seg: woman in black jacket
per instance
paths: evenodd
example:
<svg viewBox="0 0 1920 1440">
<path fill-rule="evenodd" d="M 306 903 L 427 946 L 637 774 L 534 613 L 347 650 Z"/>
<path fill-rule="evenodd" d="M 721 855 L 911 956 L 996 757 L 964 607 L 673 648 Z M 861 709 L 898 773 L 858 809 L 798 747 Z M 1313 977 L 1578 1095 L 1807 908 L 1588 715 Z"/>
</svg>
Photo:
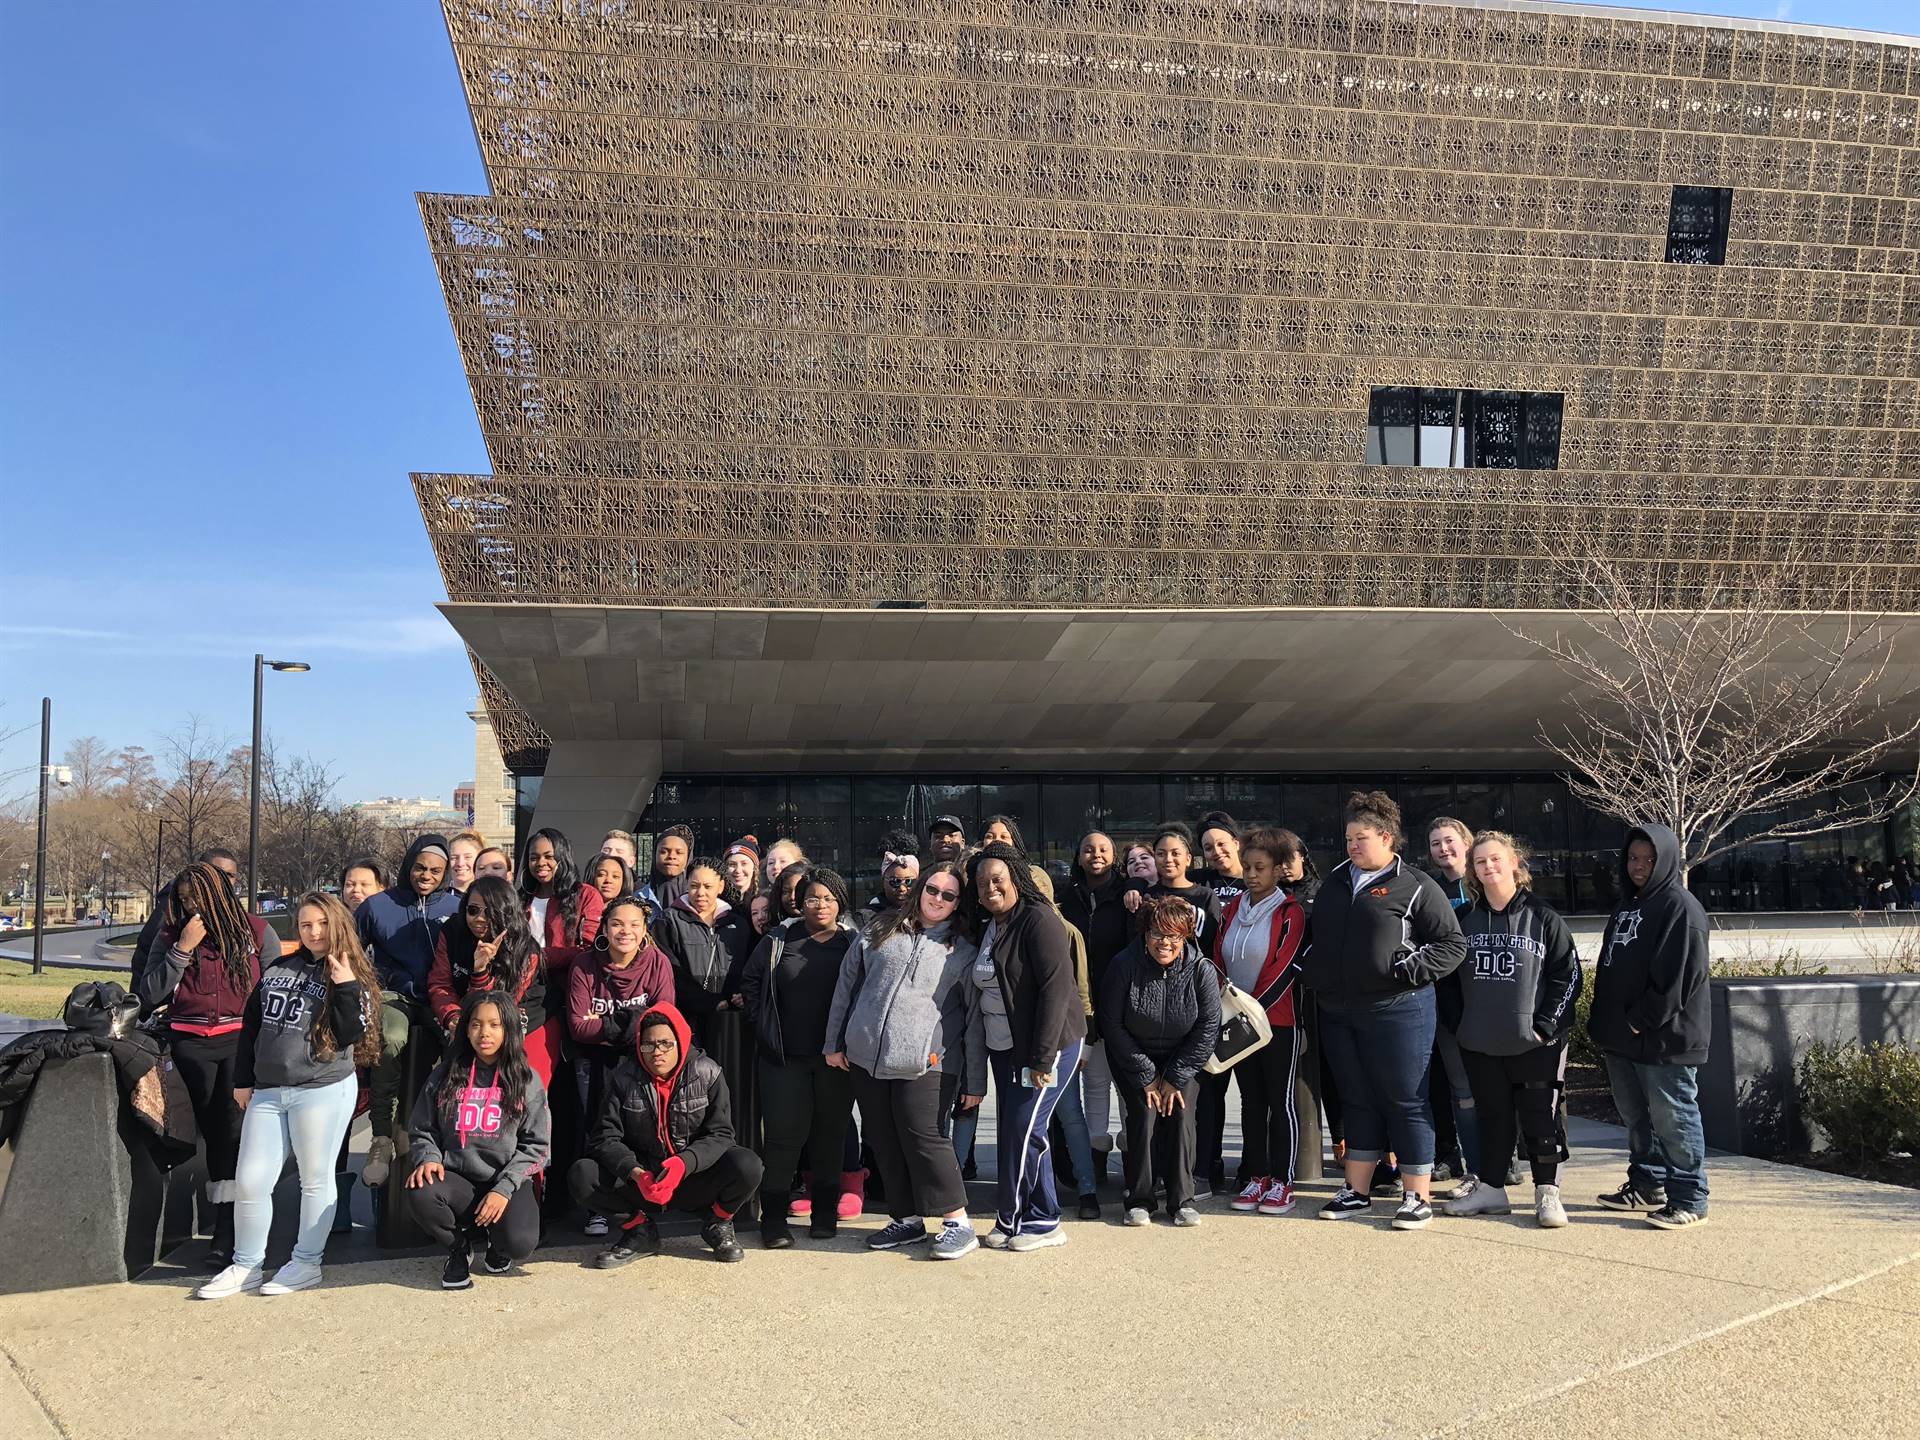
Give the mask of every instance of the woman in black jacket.
<svg viewBox="0 0 1920 1440">
<path fill-rule="evenodd" d="M 1171 1223 L 1182 1228 L 1199 1225 L 1193 1174 L 1199 1077 L 1219 1032 L 1221 1009 L 1217 974 L 1196 943 L 1192 906 L 1177 897 L 1159 896 L 1144 907 L 1144 933 L 1116 958 L 1106 974 L 1099 1009 L 1100 1024 L 1126 1113 L 1126 1226 L 1147 1226 L 1154 1202 L 1156 1176 L 1164 1181 Z"/>
<path fill-rule="evenodd" d="M 743 970 L 740 988 L 759 1045 L 758 1076 L 764 1143 L 760 1198 L 762 1242 L 769 1249 L 789 1248 L 794 1241 L 787 1223 L 788 1200 L 803 1145 L 815 1162 L 809 1232 L 814 1239 L 835 1236 L 843 1177 L 831 1160 L 841 1154 L 854 1103 L 851 1074 L 826 1063 L 826 1032 L 841 966 L 854 934 L 842 921 L 851 908 L 845 883 L 835 871 L 809 866 L 798 883 L 801 918 L 766 935 Z"/>
<path fill-rule="evenodd" d="M 750 1148 L 758 1141 L 759 1119 L 754 1042 L 739 999 L 743 969 L 757 941 L 746 910 L 722 899 L 725 883 L 719 864 L 705 859 L 694 861 L 683 874 L 685 890 L 660 913 L 653 938 L 673 963 L 674 1003 L 693 1028 L 697 1046 L 723 1068 L 729 1086 L 735 1135 Z"/>
<path fill-rule="evenodd" d="M 1086 1020 L 1066 925 L 1036 887 L 1029 862 L 1009 845 L 994 843 L 985 846 L 967 863 L 968 895 L 979 921 L 980 938 L 973 976 L 981 998 L 969 1021 L 967 1096 L 983 1099 L 987 1070 L 991 1068 L 997 1099 L 997 1221 L 984 1243 L 987 1247 L 1025 1251 L 1064 1243 L 1047 1129 L 1064 1081 L 1077 1068 L 1086 1033 Z"/>
<path fill-rule="evenodd" d="M 1427 1076 L 1438 1012 L 1432 984 L 1461 964 L 1466 947 L 1451 906 L 1433 879 L 1401 861 L 1395 850 L 1400 838 L 1400 808 L 1382 791 L 1350 795 L 1345 808 L 1347 860 L 1331 871 L 1312 908 L 1303 970 L 1318 999 L 1322 1044 L 1338 1078 L 1346 1127 L 1345 1184 L 1318 1214 L 1325 1220 L 1369 1212 L 1375 1164 L 1392 1151 L 1397 1155 L 1404 1186 L 1404 1199 L 1392 1222 L 1396 1229 L 1422 1229 L 1431 1222 L 1430 1190 L 1436 1138 L 1427 1106 Z"/>
<path fill-rule="evenodd" d="M 1089 991 L 1095 1009 L 1095 1028 L 1085 1046 L 1082 1071 L 1083 1101 L 1097 1173 L 1103 1174 L 1114 1141 L 1110 1129 L 1112 1079 L 1105 1044 L 1097 1027 L 1105 977 L 1112 960 L 1134 940 L 1134 917 L 1127 911 L 1123 898 L 1129 890 L 1145 890 L 1145 886 L 1128 878 L 1118 867 L 1114 842 L 1105 832 L 1093 831 L 1081 837 L 1069 881 L 1057 898 L 1066 921 L 1078 929 L 1086 941 Z"/>
<path fill-rule="evenodd" d="M 1479 1118 L 1484 1155 L 1504 1157 L 1513 1154 L 1516 1114 L 1533 1170 L 1536 1222 L 1545 1229 L 1567 1225 L 1558 1182 L 1560 1163 L 1568 1158 L 1565 1127 L 1556 1106 L 1564 1084 L 1568 1042 L 1582 980 L 1581 964 L 1570 931 L 1559 915 L 1533 894 L 1525 856 L 1510 834 L 1483 830 L 1469 850 L 1474 902 L 1463 919 L 1468 958 L 1458 971 L 1461 1011 L 1457 1029 L 1461 1059 Z M 1507 1188 L 1485 1176 L 1465 1183 L 1443 1208 L 1448 1215 L 1509 1214 Z"/>
</svg>

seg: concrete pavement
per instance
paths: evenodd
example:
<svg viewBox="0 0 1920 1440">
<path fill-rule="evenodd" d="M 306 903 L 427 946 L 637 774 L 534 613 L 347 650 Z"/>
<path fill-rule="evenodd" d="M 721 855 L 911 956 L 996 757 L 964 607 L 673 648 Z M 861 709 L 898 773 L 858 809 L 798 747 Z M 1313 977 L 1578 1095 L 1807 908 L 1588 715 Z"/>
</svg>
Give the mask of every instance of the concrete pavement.
<svg viewBox="0 0 1920 1440">
<path fill-rule="evenodd" d="M 1311 1215 L 1332 1184 L 1314 1186 L 1293 1217 L 1240 1216 L 1211 1200 L 1201 1229 L 1182 1231 L 1068 1221 L 1069 1244 L 1029 1255 L 981 1252 L 955 1265 L 864 1251 L 859 1239 L 883 1217 L 868 1216 L 828 1241 L 719 1267 L 691 1235 L 669 1238 L 666 1255 L 611 1274 L 584 1268 L 596 1246 L 557 1235 L 524 1275 L 477 1278 L 472 1292 L 441 1293 L 435 1256 L 384 1257 L 361 1236 L 337 1254 L 318 1292 L 194 1305 L 186 1296 L 201 1272 L 166 1267 L 138 1285 L 0 1298 L 0 1432 L 10 1437 L 330 1436 L 377 1413 L 383 1433 L 493 1430 L 529 1439 L 652 1433 L 922 1437 L 1124 1433 L 1168 1437 L 1437 1434 L 1559 1436 L 1602 1431 L 1768 1436 L 1842 1435 L 1901 1428 L 1920 1405 L 1920 1194 L 1732 1156 L 1714 1157 L 1712 1223 L 1670 1235 L 1592 1205 L 1623 1173 L 1619 1130 L 1577 1121 L 1566 1231 L 1542 1232 L 1529 1219 L 1439 1220 L 1425 1233 L 1392 1233 L 1385 1201 L 1371 1218 L 1326 1224 Z"/>
</svg>

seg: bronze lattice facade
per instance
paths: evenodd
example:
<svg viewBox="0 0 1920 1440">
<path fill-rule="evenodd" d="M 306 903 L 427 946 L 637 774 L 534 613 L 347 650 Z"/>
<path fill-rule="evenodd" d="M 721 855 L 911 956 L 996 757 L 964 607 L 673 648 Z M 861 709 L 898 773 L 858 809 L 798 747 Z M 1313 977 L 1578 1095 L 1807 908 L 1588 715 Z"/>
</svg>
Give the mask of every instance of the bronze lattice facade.
<svg viewBox="0 0 1920 1440">
<path fill-rule="evenodd" d="M 1896 38 L 1557 6 L 1392 4 L 1366 0 L 954 0 L 689 8 L 605 0 L 447 0 L 448 21 L 494 196 L 423 196 L 422 209 L 496 473 L 414 477 L 435 552 L 453 601 L 676 605 L 1565 607 L 1569 579 L 1539 557 L 1542 535 L 1581 533 L 1675 596 L 1785 552 L 1802 557 L 1806 605 L 1823 608 L 1843 578 L 1895 611 L 1920 609 L 1920 49 Z M 1557 469 L 1498 474 L 1365 463 L 1369 396 L 1387 385 L 1564 394 Z M 1665 261 L 1675 186 L 1732 188 L 1723 265 Z"/>
</svg>

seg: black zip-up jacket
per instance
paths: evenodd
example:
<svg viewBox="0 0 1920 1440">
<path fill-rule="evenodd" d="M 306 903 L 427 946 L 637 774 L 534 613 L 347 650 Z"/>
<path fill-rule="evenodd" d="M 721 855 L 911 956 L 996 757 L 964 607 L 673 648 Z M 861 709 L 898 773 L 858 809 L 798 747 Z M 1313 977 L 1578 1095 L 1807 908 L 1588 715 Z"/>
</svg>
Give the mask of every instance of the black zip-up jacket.
<svg viewBox="0 0 1920 1440">
<path fill-rule="evenodd" d="M 1708 1058 L 1712 1030 L 1709 973 L 1709 921 L 1703 907 L 1680 880 L 1680 844 L 1670 828 L 1649 824 L 1630 831 L 1620 856 L 1620 885 L 1625 898 L 1612 915 L 1602 942 L 1588 1029 L 1600 1050 L 1642 1063 L 1700 1065 Z M 1646 885 L 1636 892 L 1626 873 L 1626 850 L 1636 838 L 1650 842 L 1656 851 L 1655 863 Z"/>
<path fill-rule="evenodd" d="M 803 922 L 797 919 L 772 928 L 759 942 L 737 974 L 745 1010 L 763 1054 L 779 1063 L 789 1058 L 780 1014 L 779 971 L 787 945 L 797 945 L 808 936 Z M 834 942 L 840 946 L 842 960 L 856 935 L 850 924 L 842 920 Z M 751 926 L 746 933 L 752 938 Z"/>
<path fill-rule="evenodd" d="M 653 941 L 671 958 L 674 976 L 674 1004 L 690 1019 L 711 1014 L 732 992 L 745 957 L 753 950 L 756 937 L 744 911 L 723 909 L 710 926 L 677 899 L 656 918 L 653 928 Z"/>
<path fill-rule="evenodd" d="M 1109 963 L 1132 943 L 1134 935 L 1134 915 L 1125 909 L 1124 898 L 1129 891 L 1145 892 L 1146 886 L 1114 869 L 1109 884 L 1103 889 L 1092 888 L 1076 864 L 1069 882 L 1058 894 L 1059 907 L 1066 921 L 1079 930 L 1086 942 L 1089 992 L 1097 1024 Z"/>
<path fill-rule="evenodd" d="M 736 1144 L 727 1081 L 719 1064 L 693 1046 L 690 1025 L 674 1006 L 660 1005 L 648 1010 L 635 1030 L 636 1039 L 650 1024 L 663 1019 L 672 1027 L 680 1046 L 681 1064 L 663 1080 L 656 1080 L 630 1052 L 609 1075 L 602 1107 L 588 1135 L 587 1152 L 615 1182 L 627 1178 L 636 1166 L 652 1172 L 670 1155 L 679 1155 L 690 1175 L 713 1165 Z"/>
<path fill-rule="evenodd" d="M 1563 919 L 1529 889 L 1520 889 L 1504 911 L 1493 911 L 1483 897 L 1461 914 L 1468 958 L 1451 978 L 1459 986 L 1459 1019 L 1455 1027 L 1460 1046 L 1485 1055 L 1511 1056 L 1563 1042 L 1571 1028 L 1583 973 L 1573 938 Z"/>
<path fill-rule="evenodd" d="M 999 917 L 992 955 L 1012 1038 L 1011 1054 L 1015 1067 L 1029 1067 L 1039 1074 L 1053 1074 L 1063 1048 L 1086 1038 L 1086 1017 L 1065 922 L 1050 906 L 1020 901 L 1009 914 Z"/>
<path fill-rule="evenodd" d="M 1457 969 L 1467 948 L 1451 905 L 1433 879 L 1398 858 L 1357 895 L 1352 892 L 1353 864 L 1345 860 L 1327 875 L 1310 913 L 1308 948 L 1302 963 L 1307 982 L 1324 1003 L 1366 1005 L 1427 986 Z"/>
<path fill-rule="evenodd" d="M 1112 1074 L 1141 1090 L 1158 1078 L 1182 1088 L 1198 1077 L 1218 1038 L 1221 1020 L 1220 993 L 1216 969 L 1191 940 L 1171 966 L 1161 966 L 1137 939 L 1110 965 L 1098 1013 Z"/>
</svg>

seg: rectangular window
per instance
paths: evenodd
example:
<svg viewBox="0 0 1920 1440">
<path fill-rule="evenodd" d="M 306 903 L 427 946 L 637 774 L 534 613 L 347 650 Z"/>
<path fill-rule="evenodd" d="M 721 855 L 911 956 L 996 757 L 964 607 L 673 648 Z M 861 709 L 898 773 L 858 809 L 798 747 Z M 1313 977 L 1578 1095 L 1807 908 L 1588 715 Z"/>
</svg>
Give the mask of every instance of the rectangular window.
<svg viewBox="0 0 1920 1440">
<path fill-rule="evenodd" d="M 1448 388 L 1376 387 L 1370 399 L 1365 463 L 1430 468 L 1492 468 L 1557 469 L 1563 400 L 1561 393 L 1457 390 Z"/>
<path fill-rule="evenodd" d="M 1721 265 L 1725 263 L 1733 191 L 1730 187 L 1674 186 L 1672 190 L 1665 260 L 1673 263 Z"/>
</svg>

